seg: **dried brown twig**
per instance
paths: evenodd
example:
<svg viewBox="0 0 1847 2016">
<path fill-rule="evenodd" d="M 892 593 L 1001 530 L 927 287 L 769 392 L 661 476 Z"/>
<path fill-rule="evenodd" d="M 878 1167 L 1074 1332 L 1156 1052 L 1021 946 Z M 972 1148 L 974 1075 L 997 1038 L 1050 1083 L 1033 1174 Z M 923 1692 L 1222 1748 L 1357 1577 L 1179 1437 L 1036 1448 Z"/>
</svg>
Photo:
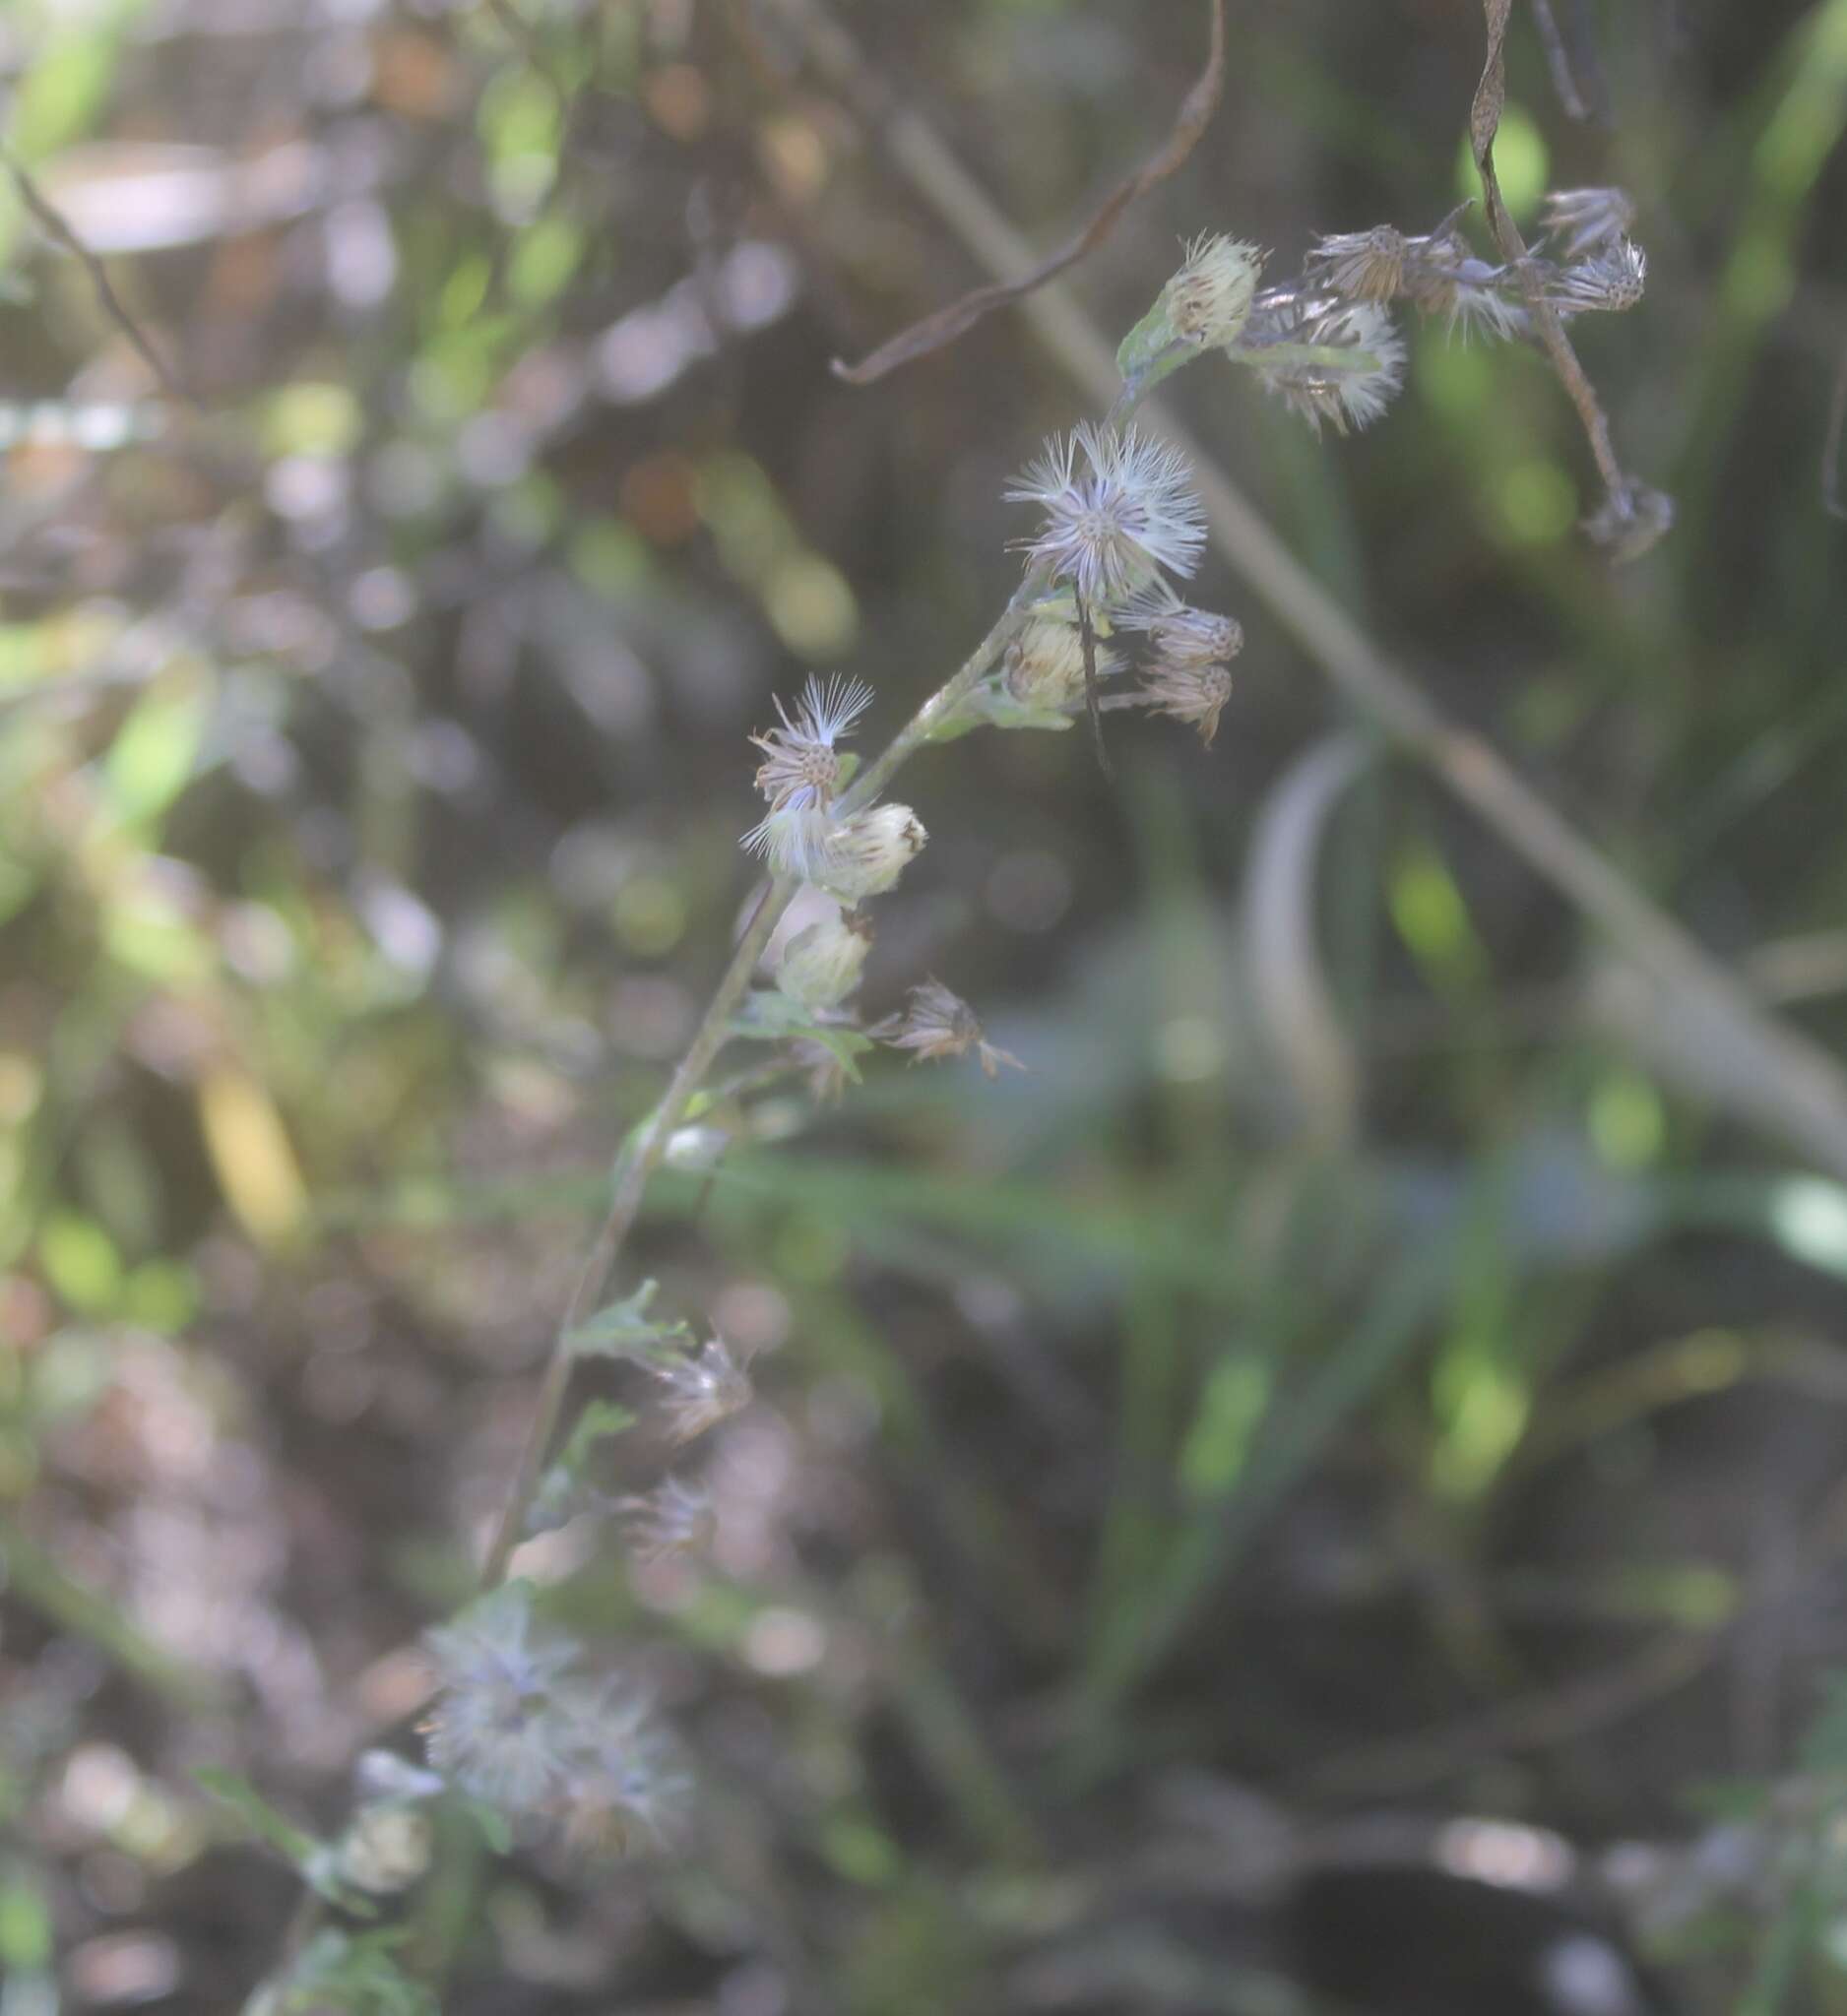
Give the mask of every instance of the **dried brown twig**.
<svg viewBox="0 0 1847 2016">
<path fill-rule="evenodd" d="M 7 169 L 29 214 L 47 235 L 78 259 L 86 271 L 100 306 L 151 371 L 161 391 L 177 402 L 191 406 L 191 399 L 122 301 L 101 260 L 82 239 L 41 191 L 30 171 L 11 150 L 0 146 L 0 163 Z"/>
<path fill-rule="evenodd" d="M 1567 116 L 1580 123 L 1593 120 L 1608 123 L 1608 94 L 1588 23 L 1584 19 L 1581 0 L 1572 0 L 1571 32 L 1561 30 L 1553 10 L 1552 0 L 1533 0 L 1534 17 L 1553 77 L 1555 90 Z"/>
<path fill-rule="evenodd" d="M 1671 501 L 1625 473 L 1617 457 L 1607 416 L 1529 257 L 1527 247 L 1503 201 L 1494 158 L 1494 145 L 1505 102 L 1505 41 L 1513 0 L 1484 0 L 1487 45 L 1483 72 L 1470 110 L 1471 151 L 1483 182 L 1488 220 L 1501 251 L 1517 277 L 1533 328 L 1582 421 L 1606 493 L 1604 503 L 1587 523 L 1588 530 L 1621 560 L 1639 557 L 1673 522 Z"/>
<path fill-rule="evenodd" d="M 1022 298 L 1079 262 L 1110 234 L 1125 211 L 1183 165 L 1219 106 L 1224 85 L 1226 42 L 1225 0 L 1210 0 L 1210 45 L 1206 65 L 1183 99 L 1174 125 L 1162 146 L 1139 169 L 1116 185 L 1088 220 L 1060 248 L 1019 278 L 978 287 L 906 329 L 855 365 L 835 360 L 835 374 L 855 385 L 868 385 L 900 365 L 950 344 L 989 313 Z M 876 105 L 864 101 L 855 107 L 872 124 L 879 123 Z M 825 32 L 825 21 L 814 17 L 810 32 Z M 862 74 L 870 92 L 879 96 L 869 73 Z"/>
</svg>

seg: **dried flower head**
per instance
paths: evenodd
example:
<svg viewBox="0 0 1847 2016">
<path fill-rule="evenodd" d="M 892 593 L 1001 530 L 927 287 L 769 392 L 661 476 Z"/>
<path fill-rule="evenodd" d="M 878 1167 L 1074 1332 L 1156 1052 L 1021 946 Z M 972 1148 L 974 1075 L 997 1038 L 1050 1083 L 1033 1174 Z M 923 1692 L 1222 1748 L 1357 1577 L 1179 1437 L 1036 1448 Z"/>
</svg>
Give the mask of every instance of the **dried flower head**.
<svg viewBox="0 0 1847 2016">
<path fill-rule="evenodd" d="M 1303 260 L 1304 280 L 1314 286 L 1354 300 L 1389 303 L 1405 288 L 1408 262 L 1412 261 L 1414 244 L 1429 243 L 1412 239 L 1388 223 L 1360 231 L 1320 235 Z"/>
<path fill-rule="evenodd" d="M 831 827 L 820 856 L 807 877 L 849 906 L 894 888 L 903 871 L 927 843 L 927 833 L 909 806 L 889 802 L 862 810 Z"/>
<path fill-rule="evenodd" d="M 651 1492 L 625 1497 L 618 1502 L 624 1536 L 630 1554 L 640 1561 L 655 1562 L 706 1547 L 717 1524 L 711 1499 L 704 1487 L 669 1476 Z"/>
<path fill-rule="evenodd" d="M 1220 662 L 1236 656 L 1242 648 L 1243 636 L 1241 624 L 1234 617 L 1193 607 L 1169 592 L 1146 595 L 1120 613 L 1121 626 L 1145 632 L 1162 661 L 1180 664 Z"/>
<path fill-rule="evenodd" d="M 1631 240 L 1622 238 L 1586 259 L 1565 267 L 1548 278 L 1545 291 L 1560 313 L 1624 311 L 1639 303 L 1645 290 L 1646 257 L 1641 247 Z"/>
<path fill-rule="evenodd" d="M 1525 332 L 1528 320 L 1508 269 L 1477 258 L 1456 226 L 1466 204 L 1426 234 L 1408 235 L 1387 224 L 1359 232 L 1322 236 L 1304 260 L 1305 286 L 1355 301 L 1381 305 L 1402 297 L 1424 314 L 1444 317 L 1451 331 L 1502 340 Z"/>
<path fill-rule="evenodd" d="M 1053 441 L 1005 493 L 1008 501 L 1038 503 L 1047 514 L 1039 535 L 1024 543 L 1033 561 L 1048 568 L 1053 580 L 1070 582 L 1092 610 L 1107 610 L 1126 600 L 1164 570 L 1185 577 L 1194 569 L 1205 541 L 1204 522 L 1182 455 L 1130 429 L 1121 432 L 1084 422 L 1067 439 Z"/>
<path fill-rule="evenodd" d="M 1008 649 L 1003 660 L 1003 674 L 1008 694 L 1023 706 L 1052 712 L 1080 706 L 1085 699 L 1086 679 L 1083 647 L 1079 632 L 1069 624 L 1052 619 L 1034 618 Z M 1100 645 L 1095 650 L 1096 675 L 1101 682 L 1120 670 L 1120 658 Z"/>
<path fill-rule="evenodd" d="M 1203 744 L 1210 748 L 1215 738 L 1220 715 L 1233 690 L 1233 678 L 1228 666 L 1221 662 L 1163 661 L 1143 671 L 1140 697 L 1147 706 L 1197 727 Z"/>
<path fill-rule="evenodd" d="M 969 1004 L 933 978 L 910 990 L 905 1010 L 872 1027 L 866 1034 L 889 1046 L 913 1052 L 913 1062 L 964 1056 L 974 1049 L 987 1078 L 995 1079 L 1002 1064 L 1024 1070 L 1021 1060 L 985 1040 L 981 1021 Z"/>
<path fill-rule="evenodd" d="M 859 985 L 872 938 L 871 922 L 858 914 L 836 911 L 804 926 L 783 947 L 774 976 L 780 993 L 814 1015 L 839 1007 Z"/>
<path fill-rule="evenodd" d="M 1407 352 L 1388 312 L 1374 303 L 1314 296 L 1300 301 L 1296 329 L 1271 349 L 1257 349 L 1245 356 L 1266 388 L 1318 432 L 1323 420 L 1341 433 L 1366 426 L 1382 413 L 1401 385 Z"/>
<path fill-rule="evenodd" d="M 1672 496 L 1632 479 L 1607 494 L 1603 504 L 1583 523 L 1586 534 L 1618 562 L 1626 562 L 1644 555 L 1671 529 L 1676 512 Z"/>
<path fill-rule="evenodd" d="M 1184 263 L 1164 286 L 1158 305 L 1175 337 L 1206 346 L 1220 346 L 1236 341 L 1247 319 L 1264 259 L 1257 247 L 1219 233 L 1198 237 L 1185 247 Z"/>
<path fill-rule="evenodd" d="M 693 1352 L 667 1347 L 640 1354 L 639 1360 L 662 1385 L 661 1407 L 668 1434 L 675 1443 L 691 1440 L 746 1406 L 752 1398 L 751 1382 L 723 1340 L 715 1337 Z"/>
<path fill-rule="evenodd" d="M 846 737 L 874 695 L 864 680 L 835 676 L 824 682 L 812 676 L 807 680 L 793 718 L 779 698 L 775 701 L 783 725 L 749 738 L 767 757 L 756 773 L 755 785 L 775 812 L 824 807 L 831 802 L 839 786 L 840 766 L 835 744 Z"/>
<path fill-rule="evenodd" d="M 1614 240 L 1625 238 L 1634 224 L 1636 213 L 1632 199 L 1623 189 L 1611 187 L 1550 192 L 1545 199 L 1543 219 L 1547 235 L 1560 239 L 1560 255 L 1569 262 Z"/>
</svg>

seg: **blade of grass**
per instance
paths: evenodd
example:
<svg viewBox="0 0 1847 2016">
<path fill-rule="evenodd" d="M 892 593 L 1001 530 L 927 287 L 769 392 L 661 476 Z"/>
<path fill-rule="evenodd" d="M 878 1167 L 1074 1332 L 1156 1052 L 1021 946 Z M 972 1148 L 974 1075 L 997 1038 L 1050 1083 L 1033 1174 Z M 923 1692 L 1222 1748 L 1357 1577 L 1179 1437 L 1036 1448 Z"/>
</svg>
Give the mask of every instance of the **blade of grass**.
<svg viewBox="0 0 1847 2016">
<path fill-rule="evenodd" d="M 1368 1310 L 1306 1380 L 1272 1401 L 1256 1433 L 1252 1458 L 1228 1496 L 1200 1506 L 1137 1605 L 1120 1614 L 1117 1626 L 1096 1651 L 1081 1684 L 1082 1725 L 1093 1730 L 1142 1681 L 1191 1625 L 1206 1595 L 1225 1577 L 1263 1520 L 1309 1468 L 1329 1441 L 1398 1366 L 1441 1307 L 1449 1289 L 1452 1256 L 1444 1244 L 1433 1242 L 1401 1258 L 1385 1277 Z"/>
</svg>

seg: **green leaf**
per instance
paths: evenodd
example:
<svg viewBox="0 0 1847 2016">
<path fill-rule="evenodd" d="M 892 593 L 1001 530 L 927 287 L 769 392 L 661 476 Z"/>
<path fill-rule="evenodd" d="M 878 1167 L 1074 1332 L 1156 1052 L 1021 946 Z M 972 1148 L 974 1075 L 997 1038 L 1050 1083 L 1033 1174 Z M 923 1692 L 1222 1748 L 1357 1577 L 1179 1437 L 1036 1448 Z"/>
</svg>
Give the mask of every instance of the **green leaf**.
<svg viewBox="0 0 1847 2016">
<path fill-rule="evenodd" d="M 1171 374 L 1194 358 L 1206 353 L 1202 346 L 1178 338 L 1160 300 L 1126 335 L 1115 357 L 1129 399 L 1137 402 Z"/>
<path fill-rule="evenodd" d="M 746 1040 L 773 1041 L 797 1039 L 813 1041 L 827 1049 L 854 1083 L 860 1081 L 857 1059 L 876 1045 L 861 1032 L 845 1026 L 815 1023 L 807 1010 L 780 993 L 762 989 L 748 996 L 742 1013 L 732 1023 L 732 1035 Z"/>
<path fill-rule="evenodd" d="M 634 1425 L 638 1417 L 628 1410 L 612 1402 L 598 1400 L 589 1403 L 579 1415 L 557 1463 L 574 1477 L 580 1473 L 593 1450 L 602 1442 L 619 1435 Z"/>
<path fill-rule="evenodd" d="M 393 1954 L 409 1935 L 395 1926 L 352 1935 L 330 1927 L 312 1937 L 286 1979 L 251 2000 L 246 2016 L 301 2016 L 338 2009 L 345 2016 L 439 2016 L 439 2005 L 432 1990 L 404 1974 Z"/>
<path fill-rule="evenodd" d="M 634 1293 L 622 1301 L 605 1306 L 568 1334 L 564 1343 L 573 1354 L 591 1356 L 624 1356 L 649 1344 L 688 1334 L 688 1325 L 682 1321 L 668 1323 L 653 1319 L 646 1313 L 659 1286 L 653 1279 L 644 1281 Z"/>
</svg>

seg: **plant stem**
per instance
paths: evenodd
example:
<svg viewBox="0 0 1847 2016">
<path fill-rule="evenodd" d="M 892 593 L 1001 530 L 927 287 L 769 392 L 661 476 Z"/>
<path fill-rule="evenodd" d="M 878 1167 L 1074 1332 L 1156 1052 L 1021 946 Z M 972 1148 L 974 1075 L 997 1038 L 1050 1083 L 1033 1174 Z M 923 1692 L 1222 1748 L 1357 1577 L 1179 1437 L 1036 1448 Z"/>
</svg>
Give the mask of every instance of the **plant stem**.
<svg viewBox="0 0 1847 2016">
<path fill-rule="evenodd" d="M 1042 563 L 1031 567 L 1000 616 L 957 671 L 925 701 L 879 757 L 859 774 L 839 800 L 839 811 L 848 815 L 868 805 L 910 756 L 952 719 L 957 708 L 1025 624 L 1029 608 L 1047 592 L 1051 578 Z"/>
<path fill-rule="evenodd" d="M 740 939 L 689 1044 L 657 1106 L 627 1144 L 617 1164 L 609 1209 L 578 1279 L 541 1378 L 517 1470 L 481 1569 L 481 1587 L 489 1589 L 503 1578 L 510 1556 L 524 1535 L 527 1516 L 567 1397 L 574 1363 L 570 1336 L 598 1307 L 668 1145 L 731 1033 L 732 1019 L 778 921 L 800 885 L 780 877 L 768 886 Z M 894 773 L 946 721 L 1026 620 L 1026 612 L 1047 587 L 1043 568 L 1030 569 L 1002 614 L 956 672 L 925 701 L 879 757 L 865 769 L 839 800 L 839 811 L 849 814 L 870 802 Z"/>
<path fill-rule="evenodd" d="M 568 1395 L 574 1366 L 571 1336 L 599 1307 L 667 1147 L 732 1033 L 733 1018 L 778 922 L 801 885 L 792 878 L 769 881 L 658 1104 L 626 1143 L 616 1163 L 609 1205 L 556 1332 L 535 1400 L 517 1467 L 481 1567 L 479 1585 L 485 1591 L 499 1584 L 520 1542 Z M 835 808 L 847 816 L 868 804 L 904 762 L 936 733 L 1028 620 L 1028 612 L 1050 585 L 1043 565 L 1030 568 L 1002 613 L 954 674 L 924 703 L 881 754 L 852 784 Z M 305 1890 L 285 1936 L 276 1978 L 284 1976 L 326 1917 L 321 1898 Z"/>
<path fill-rule="evenodd" d="M 779 877 L 766 887 L 700 1022 L 658 1105 L 627 1144 L 617 1163 L 609 1207 L 554 1337 L 516 1473 L 481 1571 L 482 1586 L 489 1589 L 502 1579 L 511 1553 L 519 1542 L 567 1393 L 574 1362 L 570 1337 L 598 1307 L 611 1272 L 640 1209 L 648 1182 L 664 1157 L 669 1142 L 730 1034 L 732 1022 L 754 970 L 798 884 Z"/>
</svg>

